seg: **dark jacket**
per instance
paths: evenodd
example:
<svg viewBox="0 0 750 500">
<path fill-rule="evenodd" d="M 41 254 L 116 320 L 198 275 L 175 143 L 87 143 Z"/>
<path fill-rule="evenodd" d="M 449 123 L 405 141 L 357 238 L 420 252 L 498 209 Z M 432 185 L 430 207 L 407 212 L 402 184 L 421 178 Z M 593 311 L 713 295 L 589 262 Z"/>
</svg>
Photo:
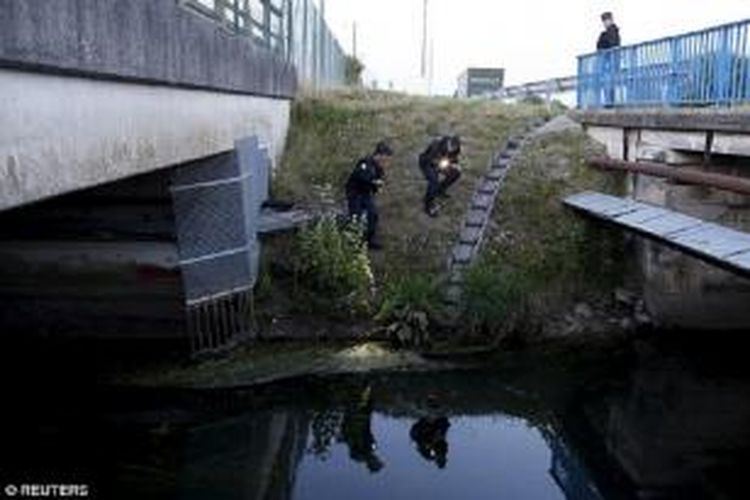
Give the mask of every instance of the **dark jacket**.
<svg viewBox="0 0 750 500">
<path fill-rule="evenodd" d="M 358 161 L 354 169 L 350 175 L 346 184 L 346 193 L 347 197 L 366 195 L 370 196 L 376 193 L 379 188 L 378 181 L 384 180 L 384 174 L 383 170 L 371 156 L 369 156 Z"/>
<path fill-rule="evenodd" d="M 619 47 L 621 42 L 620 38 L 619 29 L 616 25 L 613 24 L 600 34 L 597 44 L 597 50 L 605 50 L 617 47 Z"/>
<path fill-rule="evenodd" d="M 448 147 L 449 137 L 444 137 L 440 139 L 434 140 L 423 153 L 419 157 L 420 166 L 424 168 L 430 166 L 437 166 L 441 159 L 448 158 L 453 163 L 458 163 L 459 156 L 461 152 L 460 149 L 452 154 L 448 152 Z"/>
</svg>

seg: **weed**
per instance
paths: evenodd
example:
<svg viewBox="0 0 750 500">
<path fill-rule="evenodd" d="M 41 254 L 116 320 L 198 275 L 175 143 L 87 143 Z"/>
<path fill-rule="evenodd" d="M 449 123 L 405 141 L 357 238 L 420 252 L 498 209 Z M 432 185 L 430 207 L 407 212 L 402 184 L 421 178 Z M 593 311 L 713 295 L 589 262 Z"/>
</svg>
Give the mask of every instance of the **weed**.
<svg viewBox="0 0 750 500">
<path fill-rule="evenodd" d="M 313 312 L 355 315 L 366 314 L 370 312 L 374 283 L 366 246 L 362 239 L 361 227 L 341 227 L 334 218 L 326 218 L 300 231 L 295 242 L 293 253 L 295 281 L 295 302 L 299 305 L 308 304 Z"/>
</svg>

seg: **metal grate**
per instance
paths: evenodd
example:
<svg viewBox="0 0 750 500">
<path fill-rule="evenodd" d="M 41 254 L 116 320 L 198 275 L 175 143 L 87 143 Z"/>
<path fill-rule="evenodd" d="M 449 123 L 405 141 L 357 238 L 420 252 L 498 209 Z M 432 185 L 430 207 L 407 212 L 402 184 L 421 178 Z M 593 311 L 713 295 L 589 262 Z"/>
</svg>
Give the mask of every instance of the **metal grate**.
<svg viewBox="0 0 750 500">
<path fill-rule="evenodd" d="M 188 318 L 188 330 L 195 352 L 219 349 L 240 337 L 251 336 L 252 328 L 247 302 L 252 300 L 252 291 L 257 279 L 260 254 L 260 246 L 257 236 L 261 204 L 267 199 L 270 162 L 264 149 L 259 146 L 257 138 L 239 141 L 234 152 L 182 167 L 173 176 L 171 189 L 176 223 L 180 261 Z"/>
</svg>

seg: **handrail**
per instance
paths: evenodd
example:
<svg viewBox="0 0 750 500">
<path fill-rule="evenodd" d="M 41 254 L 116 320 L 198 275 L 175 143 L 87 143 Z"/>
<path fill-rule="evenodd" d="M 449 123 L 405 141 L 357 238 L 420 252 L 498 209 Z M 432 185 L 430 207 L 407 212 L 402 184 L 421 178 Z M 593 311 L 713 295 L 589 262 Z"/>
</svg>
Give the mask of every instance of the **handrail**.
<svg viewBox="0 0 750 500">
<path fill-rule="evenodd" d="M 595 51 L 579 55 L 578 58 L 583 58 L 593 56 L 603 52 L 614 51 L 636 48 L 651 44 L 655 44 L 680 38 L 701 35 L 709 33 L 713 31 L 732 28 L 746 24 L 750 24 L 750 18 L 744 20 L 732 22 L 687 32 L 644 41 L 633 44 L 607 49 L 603 51 Z"/>
<path fill-rule="evenodd" d="M 590 108 L 632 106 L 685 106 L 732 105 L 750 101 L 750 19 L 700 30 L 578 56 L 578 108 Z"/>
</svg>

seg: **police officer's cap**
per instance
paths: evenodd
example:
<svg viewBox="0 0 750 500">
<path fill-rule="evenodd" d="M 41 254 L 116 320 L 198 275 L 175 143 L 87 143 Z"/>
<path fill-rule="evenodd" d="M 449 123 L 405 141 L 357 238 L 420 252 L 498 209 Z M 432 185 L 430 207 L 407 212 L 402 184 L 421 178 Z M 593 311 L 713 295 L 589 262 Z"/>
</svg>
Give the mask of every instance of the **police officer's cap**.
<svg viewBox="0 0 750 500">
<path fill-rule="evenodd" d="M 381 141 L 376 145 L 374 154 L 382 156 L 393 156 L 394 152 L 392 148 L 385 141 Z"/>
<path fill-rule="evenodd" d="M 604 22 L 604 20 L 613 20 L 613 16 L 612 12 L 606 11 L 608 12 L 604 12 L 601 16 L 601 18 Z"/>
</svg>

